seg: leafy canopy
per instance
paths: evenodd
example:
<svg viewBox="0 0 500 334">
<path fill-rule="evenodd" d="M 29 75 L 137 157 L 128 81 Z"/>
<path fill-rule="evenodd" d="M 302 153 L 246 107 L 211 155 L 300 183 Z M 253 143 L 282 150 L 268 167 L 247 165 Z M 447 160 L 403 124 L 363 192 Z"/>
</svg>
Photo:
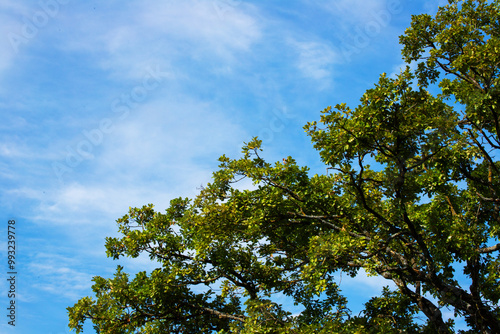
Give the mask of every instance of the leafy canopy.
<svg viewBox="0 0 500 334">
<path fill-rule="evenodd" d="M 91 319 L 97 332 L 112 333 L 330 333 L 334 332 L 367 333 L 452 333 L 453 321 L 446 321 L 441 311 L 444 307 L 465 318 L 471 333 L 500 333 L 500 242 L 500 165 L 498 160 L 500 145 L 499 95 L 500 31 L 500 4 L 498 0 L 450 0 L 434 17 L 426 14 L 414 16 L 411 25 L 400 38 L 403 58 L 410 65 L 393 79 L 383 74 L 374 87 L 366 91 L 355 109 L 343 104 L 324 109 L 319 123 L 309 122 L 305 127 L 329 172 L 323 175 L 312 175 L 289 157 L 273 164 L 260 158 L 260 141 L 255 139 L 244 146 L 241 159 L 233 159 L 223 156 L 211 182 L 193 199 L 175 198 L 165 213 L 156 212 L 151 205 L 135 208 L 116 222 L 123 237 L 106 239 L 107 255 L 115 259 L 147 253 L 160 267 L 151 273 L 141 272 L 132 278 L 119 267 L 113 278 L 94 277 L 94 297 L 84 297 L 69 309 L 70 327 L 80 332 L 85 319 Z M 361 315 L 352 316 L 334 278 L 339 270 L 355 277 L 360 269 L 393 282 L 396 290 L 383 289 L 381 296 L 368 300 Z M 284 295 L 304 310 L 294 315 L 276 301 L 276 295 Z M 242 179 L 249 179 L 256 185 L 251 191 L 237 188 Z M 427 90 L 437 84 L 442 92 L 435 97 Z M 413 321 L 419 311 L 427 319 L 425 323 Z M 461 270 L 468 280 L 457 280 L 456 270 Z"/>
</svg>

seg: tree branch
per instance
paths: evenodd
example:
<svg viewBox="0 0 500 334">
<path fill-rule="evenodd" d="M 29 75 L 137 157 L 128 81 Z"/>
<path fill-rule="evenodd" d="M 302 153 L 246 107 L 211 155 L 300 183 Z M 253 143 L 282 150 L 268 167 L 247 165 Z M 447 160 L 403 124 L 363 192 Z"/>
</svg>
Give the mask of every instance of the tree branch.
<svg viewBox="0 0 500 334">
<path fill-rule="evenodd" d="M 483 254 L 488 253 L 492 253 L 496 251 L 500 250 L 500 243 L 499 243 L 495 245 L 490 247 L 481 248 L 477 250 L 478 252 Z"/>
</svg>

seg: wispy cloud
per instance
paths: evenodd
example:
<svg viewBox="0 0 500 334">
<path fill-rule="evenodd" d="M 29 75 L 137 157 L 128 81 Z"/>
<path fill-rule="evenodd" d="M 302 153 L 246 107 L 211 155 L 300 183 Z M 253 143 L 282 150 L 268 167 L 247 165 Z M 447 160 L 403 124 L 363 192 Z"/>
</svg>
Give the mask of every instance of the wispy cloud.
<svg viewBox="0 0 500 334">
<path fill-rule="evenodd" d="M 387 8 L 388 2 L 387 0 L 364 1 L 365 0 L 347 0 L 325 1 L 321 0 L 316 2 L 340 21 L 339 23 L 346 26 L 353 23 L 366 22 L 373 19 L 374 15 L 378 12 Z M 392 3 L 397 3 L 397 1 L 392 1 Z"/>
<path fill-rule="evenodd" d="M 372 297 L 380 294 L 383 287 L 388 286 L 392 288 L 396 288 L 393 282 L 384 278 L 380 276 L 368 276 L 364 269 L 360 269 L 356 277 L 352 278 L 346 274 L 338 273 L 336 276 L 336 281 L 339 285 L 342 290 L 347 293 L 355 293 L 366 296 Z"/>
<path fill-rule="evenodd" d="M 339 62 L 339 58 L 332 48 L 327 43 L 313 42 L 305 42 L 291 41 L 290 43 L 294 46 L 298 54 L 297 66 L 304 76 L 319 81 L 330 81 L 333 76 L 332 65 Z"/>
<path fill-rule="evenodd" d="M 102 6 L 106 11 L 106 5 L 97 5 L 96 14 L 90 23 L 78 13 L 66 19 L 75 22 L 73 29 L 81 38 L 71 41 L 66 47 L 87 52 L 97 57 L 100 64 L 104 69 L 112 71 L 117 75 L 134 78 L 134 73 L 140 75 L 142 65 L 146 62 L 153 62 L 166 66 L 175 61 L 195 60 L 202 61 L 215 57 L 226 62 L 236 61 L 238 52 L 245 52 L 261 37 L 261 28 L 255 16 L 255 8 L 247 4 L 235 7 L 222 18 L 212 1 L 199 1 L 191 0 L 180 2 L 135 1 L 125 4 L 117 11 L 115 7 L 112 12 L 105 12 L 110 15 L 98 14 Z"/>
<path fill-rule="evenodd" d="M 22 25 L 21 16 L 26 14 L 27 10 L 26 5 L 21 3 L 7 0 L 5 0 L 0 3 L 0 32 L 1 36 L 0 41 L 0 47 L 2 51 L 0 54 L 0 78 L 3 71 L 7 69 L 11 66 L 13 59 L 17 56 L 17 51 L 15 39 L 17 35 L 21 33 Z"/>
<path fill-rule="evenodd" d="M 93 275 L 87 272 L 84 272 L 74 269 L 74 263 L 65 265 L 60 262 L 54 262 L 54 258 L 55 254 L 45 254 L 50 259 L 42 258 L 37 259 L 38 262 L 33 262 L 28 266 L 33 276 L 34 280 L 30 290 L 39 290 L 52 295 L 57 295 L 71 301 L 80 298 L 82 293 L 86 290 L 88 290 L 92 283 L 91 279 Z M 31 291 L 36 295 L 37 291 Z"/>
</svg>

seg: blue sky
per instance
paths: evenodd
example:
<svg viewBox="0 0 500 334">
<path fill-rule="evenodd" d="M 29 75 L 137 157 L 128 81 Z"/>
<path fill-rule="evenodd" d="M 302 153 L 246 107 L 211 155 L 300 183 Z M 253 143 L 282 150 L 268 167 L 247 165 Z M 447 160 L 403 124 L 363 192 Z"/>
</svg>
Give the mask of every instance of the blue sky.
<svg viewBox="0 0 500 334">
<path fill-rule="evenodd" d="M 114 261 L 105 257 L 104 237 L 116 235 L 115 220 L 125 214 L 129 207 L 153 203 L 158 210 L 164 210 L 171 199 L 181 196 L 194 197 L 200 185 L 208 183 L 221 154 L 237 158 L 243 143 L 258 135 L 264 142 L 264 156 L 273 162 L 289 155 L 321 174 L 325 170 L 302 128 L 306 122 L 319 119 L 320 111 L 330 105 L 345 102 L 354 107 L 365 90 L 371 88 L 382 72 L 397 73 L 402 65 L 398 38 L 409 25 L 412 14 L 436 12 L 438 1 L 369 0 L 247 1 L 233 0 L 105 1 L 48 0 L 34 1 L 0 0 L 0 121 L 1 253 L 6 264 L 7 221 L 15 218 L 17 247 L 16 328 L 7 325 L 6 316 L 8 281 L 1 279 L 1 333 L 68 333 L 66 307 L 71 306 L 81 297 L 91 294 L 91 278 L 95 275 L 110 277 L 119 263 L 130 271 L 149 270 L 155 267 L 146 259 Z M 340 287 L 353 299 L 353 305 L 380 292 L 384 280 L 360 278 L 351 282 L 344 277 Z M 8 270 L 3 264 L 1 278 Z M 92 333 L 91 325 L 85 331 Z"/>
</svg>

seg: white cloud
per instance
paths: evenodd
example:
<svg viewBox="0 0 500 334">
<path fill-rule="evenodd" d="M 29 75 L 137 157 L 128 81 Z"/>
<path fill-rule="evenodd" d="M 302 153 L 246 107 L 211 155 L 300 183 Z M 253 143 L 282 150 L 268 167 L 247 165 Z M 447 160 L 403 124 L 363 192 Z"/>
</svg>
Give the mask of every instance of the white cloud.
<svg viewBox="0 0 500 334">
<path fill-rule="evenodd" d="M 238 155 L 234 142 L 242 143 L 247 136 L 246 132 L 220 112 L 215 105 L 187 99 L 181 102 L 169 99 L 156 99 L 131 111 L 125 120 L 114 119 L 113 131 L 104 135 L 101 142 L 91 148 L 93 159 L 83 159 L 79 165 L 69 167 L 64 156 L 57 161 L 70 171 L 62 176 L 63 183 L 54 182 L 47 188 L 25 186 L 8 191 L 8 197 L 32 199 L 39 204 L 34 216 L 30 218 L 37 223 L 49 224 L 69 229 L 89 230 L 101 225 L 103 221 L 109 221 L 111 227 L 113 221 L 127 212 L 129 206 L 140 206 L 150 203 L 156 204 L 158 210 L 164 210 L 168 205 L 170 200 L 179 196 L 194 196 L 197 192 L 197 187 L 210 181 L 212 171 L 216 169 L 218 157 L 223 154 Z M 85 137 L 81 140 L 89 142 Z"/>
<path fill-rule="evenodd" d="M 0 156 L 14 158 L 27 157 L 27 155 L 23 153 L 19 147 L 15 147 L 15 143 L 0 143 Z"/>
<path fill-rule="evenodd" d="M 128 119 L 121 124 L 117 124 L 116 129 L 110 139 L 113 144 L 120 147 L 114 147 L 112 154 L 119 153 L 132 164 L 147 162 L 154 164 L 163 160 L 162 154 L 176 154 L 181 153 L 180 160 L 186 155 L 205 154 L 211 152 L 223 151 L 225 146 L 232 144 L 233 138 L 242 132 L 240 126 L 232 122 L 222 113 L 218 110 L 218 106 L 211 103 L 196 100 L 186 97 L 176 101 L 178 97 L 168 97 L 154 101 L 132 112 Z"/>
<path fill-rule="evenodd" d="M 34 257 L 33 261 L 28 264 L 28 270 L 30 273 L 33 281 L 29 289 L 34 289 L 39 290 L 61 297 L 73 300 L 81 297 L 82 293 L 86 291 L 90 288 L 92 275 L 81 270 L 75 269 L 78 266 L 75 259 L 68 258 L 59 254 L 47 253 L 39 253 Z"/>
<path fill-rule="evenodd" d="M 241 143 L 246 136 L 246 132 L 218 110 L 218 106 L 213 104 L 194 100 L 187 98 L 176 101 L 175 97 L 170 97 L 159 99 L 131 111 L 127 119 L 122 122 L 117 122 L 114 131 L 103 141 L 102 150 L 95 167 L 99 173 L 110 174 L 114 179 L 139 181 L 143 177 L 149 178 L 150 183 L 155 179 L 173 185 L 182 183 L 184 189 L 199 185 L 201 179 L 206 181 L 210 174 L 209 170 L 217 164 L 217 158 L 224 153 L 234 153 L 234 142 Z"/>
<path fill-rule="evenodd" d="M 338 57 L 331 47 L 325 43 L 313 42 L 305 42 L 291 41 L 290 43 L 294 46 L 299 55 L 297 65 L 298 69 L 302 72 L 304 76 L 313 79 L 320 81 L 331 79 L 332 75 L 332 64 L 338 62 Z"/>
<path fill-rule="evenodd" d="M 0 54 L 0 74 L 11 66 L 20 49 L 20 38 L 23 38 L 21 30 L 22 26 L 21 16 L 27 12 L 27 7 L 16 2 L 6 0 L 1 2 L 0 3 L 0 31 L 2 35 L 0 39 L 0 47 L 2 51 Z"/>
<path fill-rule="evenodd" d="M 247 50 L 252 43 L 261 35 L 255 19 L 246 12 L 250 7 L 246 5 L 234 6 L 230 12 L 226 12 L 224 16 L 219 15 L 220 13 L 213 1 L 186 1 L 173 3 L 155 2 L 150 1 L 148 5 L 143 7 L 144 9 L 139 19 L 147 24 L 145 26 L 154 28 L 156 31 L 172 35 L 177 38 L 187 39 L 197 43 L 206 44 L 211 51 L 226 53 L 225 49 L 236 49 Z"/>
<path fill-rule="evenodd" d="M 30 198 L 38 201 L 38 209 L 33 217 L 26 217 L 41 226 L 54 226 L 68 234 L 74 237 L 90 234 L 97 229 L 103 234 L 116 230 L 113 221 L 127 213 L 129 206 L 140 206 L 151 203 L 167 204 L 172 193 L 155 188 L 151 189 L 135 184 L 129 184 L 115 185 L 111 183 L 107 184 L 83 184 L 79 182 L 74 182 L 50 193 L 45 194 L 41 191 L 30 189 L 20 189 L 16 195 L 25 198 Z"/>
<path fill-rule="evenodd" d="M 360 269 L 356 277 L 352 278 L 345 274 L 340 273 L 336 275 L 336 281 L 339 285 L 342 290 L 346 292 L 359 294 L 366 298 L 370 298 L 375 296 L 380 295 L 383 287 L 388 286 L 393 289 L 397 288 L 391 280 L 386 279 L 381 276 L 368 276 L 364 270 L 365 269 Z"/>
<path fill-rule="evenodd" d="M 42 35 L 44 31 L 51 29 L 49 28 L 58 17 L 64 6 L 57 1 L 41 1 L 28 4 L 22 2 L 9 0 L 2 0 L 0 3 L 0 32 L 2 32 L 2 37 L 0 40 L 0 47 L 2 51 L 0 54 L 0 74 L 5 70 L 12 66 L 16 58 L 25 56 L 31 44 Z"/>
<path fill-rule="evenodd" d="M 397 45 L 397 36 L 401 32 L 394 29 L 399 17 L 405 13 L 403 9 L 403 1 L 397 0 L 378 0 L 374 1 L 354 0 L 342 0 L 338 1 L 318 1 L 319 5 L 323 7 L 331 16 L 331 20 L 335 22 L 335 28 L 332 32 L 332 36 L 337 40 L 336 46 L 344 61 L 349 62 L 353 56 L 361 53 L 368 54 L 377 53 L 381 52 L 380 45 L 389 41 L 393 41 Z"/>
<path fill-rule="evenodd" d="M 258 41 L 261 35 L 259 24 L 255 17 L 255 7 L 245 4 L 230 7 L 221 14 L 221 10 L 211 1 L 199 1 L 159 2 L 150 0 L 130 2 L 121 7 L 121 11 L 106 12 L 106 8 L 98 9 L 91 22 L 80 17 L 87 14 L 74 13 L 66 19 L 71 21 L 80 38 L 73 40 L 68 37 L 66 49 L 84 51 L 97 56 L 98 62 L 103 68 L 119 76 L 133 78 L 146 63 L 156 63 L 168 67 L 173 60 L 205 60 L 209 57 L 226 61 L 224 62 L 236 61 L 238 52 L 248 52 L 253 44 Z"/>
</svg>

